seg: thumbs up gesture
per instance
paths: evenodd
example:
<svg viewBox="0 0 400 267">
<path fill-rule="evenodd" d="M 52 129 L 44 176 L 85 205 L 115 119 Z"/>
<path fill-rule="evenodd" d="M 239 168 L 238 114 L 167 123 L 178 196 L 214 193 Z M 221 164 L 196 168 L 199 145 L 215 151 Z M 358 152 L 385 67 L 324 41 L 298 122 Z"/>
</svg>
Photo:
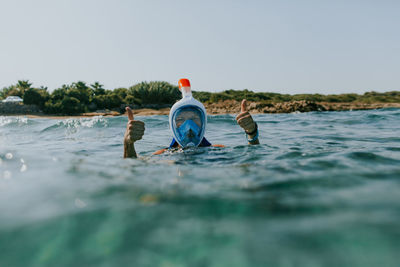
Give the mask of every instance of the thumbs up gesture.
<svg viewBox="0 0 400 267">
<path fill-rule="evenodd" d="M 256 124 L 247 109 L 247 103 L 246 99 L 243 99 L 241 103 L 241 112 L 236 118 L 238 124 L 244 129 L 247 134 L 252 133 L 256 131 Z"/>
<path fill-rule="evenodd" d="M 144 134 L 145 129 L 145 125 L 144 122 L 140 121 L 134 120 L 134 118 L 132 110 L 128 107 L 126 107 L 126 110 L 128 114 L 128 122 L 124 138 L 124 143 L 127 144 L 132 144 L 136 141 L 141 139 Z"/>
</svg>

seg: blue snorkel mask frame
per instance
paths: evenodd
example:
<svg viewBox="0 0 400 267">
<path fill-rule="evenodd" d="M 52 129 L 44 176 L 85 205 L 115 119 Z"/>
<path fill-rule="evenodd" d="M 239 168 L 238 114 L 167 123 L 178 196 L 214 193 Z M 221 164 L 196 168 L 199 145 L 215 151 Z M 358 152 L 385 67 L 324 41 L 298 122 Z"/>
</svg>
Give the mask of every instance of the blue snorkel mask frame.
<svg viewBox="0 0 400 267">
<path fill-rule="evenodd" d="M 172 123 L 171 128 L 175 139 L 181 147 L 197 147 L 201 142 L 204 136 L 206 123 L 206 115 L 203 110 L 199 107 L 195 105 L 183 105 L 176 109 L 172 114 L 171 121 Z M 185 110 L 190 111 L 194 111 L 199 115 L 200 119 L 200 127 L 196 122 L 191 119 L 188 119 L 182 123 L 179 127 L 176 124 L 176 118 L 179 114 Z"/>
</svg>

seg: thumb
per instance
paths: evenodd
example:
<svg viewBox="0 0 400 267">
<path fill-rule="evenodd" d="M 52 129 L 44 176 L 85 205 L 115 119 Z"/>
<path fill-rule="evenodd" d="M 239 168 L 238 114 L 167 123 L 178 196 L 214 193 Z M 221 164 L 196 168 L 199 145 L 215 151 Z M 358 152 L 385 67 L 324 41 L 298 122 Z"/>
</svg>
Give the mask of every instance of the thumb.
<svg viewBox="0 0 400 267">
<path fill-rule="evenodd" d="M 127 115 L 128 115 L 128 119 L 129 121 L 133 121 L 134 119 L 133 113 L 130 107 L 126 107 Z"/>
<path fill-rule="evenodd" d="M 247 111 L 247 100 L 245 99 L 243 99 L 241 103 L 241 112 L 243 113 Z"/>
</svg>

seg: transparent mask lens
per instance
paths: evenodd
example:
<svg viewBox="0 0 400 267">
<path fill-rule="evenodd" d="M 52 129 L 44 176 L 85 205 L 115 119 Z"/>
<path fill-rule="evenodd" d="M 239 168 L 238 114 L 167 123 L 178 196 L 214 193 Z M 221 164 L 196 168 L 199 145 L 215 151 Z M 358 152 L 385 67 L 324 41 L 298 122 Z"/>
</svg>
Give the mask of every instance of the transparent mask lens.
<svg viewBox="0 0 400 267">
<path fill-rule="evenodd" d="M 175 120 L 175 124 L 178 129 L 184 122 L 188 120 L 192 120 L 197 126 L 201 128 L 202 126 L 202 118 L 200 112 L 197 110 L 189 108 L 184 108 L 186 109 L 183 109 L 176 115 Z"/>
</svg>

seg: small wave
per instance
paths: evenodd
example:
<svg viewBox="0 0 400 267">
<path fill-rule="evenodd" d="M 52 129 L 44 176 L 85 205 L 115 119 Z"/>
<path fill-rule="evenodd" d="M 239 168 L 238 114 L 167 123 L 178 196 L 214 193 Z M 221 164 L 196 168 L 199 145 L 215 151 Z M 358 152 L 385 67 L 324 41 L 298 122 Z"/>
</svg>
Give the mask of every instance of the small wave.
<svg viewBox="0 0 400 267">
<path fill-rule="evenodd" d="M 26 117 L 14 117 L 4 116 L 0 116 L 0 126 L 12 125 L 16 125 L 19 126 L 28 124 L 28 118 Z"/>
<path fill-rule="evenodd" d="M 289 159 L 298 158 L 302 157 L 303 153 L 302 152 L 294 151 L 293 152 L 289 152 L 279 156 L 275 159 L 279 160 L 284 159 Z"/>
<path fill-rule="evenodd" d="M 362 124 L 366 123 L 364 121 L 360 119 L 361 120 L 348 119 L 350 120 L 345 120 L 341 121 L 341 124 L 348 125 L 353 125 Z"/>
<path fill-rule="evenodd" d="M 383 115 L 373 114 L 368 114 L 367 117 L 367 119 L 374 120 L 379 120 L 386 119 L 387 117 Z"/>
<path fill-rule="evenodd" d="M 230 123 L 235 120 L 235 116 L 228 114 L 224 115 L 215 115 L 207 116 L 207 121 L 211 123 L 221 123 L 226 122 Z"/>
<path fill-rule="evenodd" d="M 325 143 L 328 145 L 342 145 L 342 143 L 329 141 L 330 142 Z"/>
<path fill-rule="evenodd" d="M 142 120 L 147 124 L 150 125 L 155 128 L 156 127 L 164 127 L 168 128 L 169 126 L 168 120 L 168 116 L 164 115 L 157 115 L 153 116 L 150 116 L 141 118 L 137 117 L 137 119 L 135 116 L 135 119 Z M 123 124 L 127 123 L 127 120 L 123 120 Z"/>
<path fill-rule="evenodd" d="M 393 151 L 400 151 L 400 147 L 387 147 L 386 150 Z"/>
<path fill-rule="evenodd" d="M 393 179 L 398 180 L 400 176 L 400 169 L 396 169 L 392 170 L 388 169 L 390 170 L 384 170 L 377 172 L 376 171 L 367 173 L 362 173 L 361 176 L 366 178 L 375 180 L 389 179 Z"/>
<path fill-rule="evenodd" d="M 316 160 L 309 163 L 308 166 L 310 170 L 319 170 L 326 171 L 329 169 L 341 168 L 342 170 L 347 167 L 341 162 L 337 160 L 330 160 L 332 159 L 327 160 L 323 160 L 319 159 L 320 160 Z"/>
<path fill-rule="evenodd" d="M 96 128 L 94 127 L 101 128 L 105 128 L 109 125 L 107 119 L 102 116 L 96 116 L 91 118 L 67 119 L 63 121 L 59 122 L 67 128 L 78 128 L 82 127 L 87 128 Z"/>
<path fill-rule="evenodd" d="M 86 118 L 71 118 L 60 121 L 52 125 L 47 127 L 40 132 L 45 132 L 60 128 L 63 129 L 72 130 L 76 130 L 80 128 L 107 128 L 108 126 L 108 120 L 102 116 L 94 116 L 96 117 Z"/>
<path fill-rule="evenodd" d="M 265 120 L 257 120 L 257 123 L 260 124 L 277 124 L 281 123 L 279 121 Z"/>
<path fill-rule="evenodd" d="M 328 135 L 325 137 L 323 136 L 318 138 L 328 138 L 332 140 L 341 141 L 351 141 L 355 138 L 351 137 L 348 137 L 335 135 Z"/>
<path fill-rule="evenodd" d="M 365 161 L 366 163 L 370 163 L 372 162 L 376 164 L 380 164 L 378 163 L 385 164 L 396 164 L 400 163 L 400 161 L 392 158 L 381 156 L 377 154 L 370 152 L 353 152 L 348 154 L 348 157 L 355 160 L 360 161 Z"/>
</svg>

